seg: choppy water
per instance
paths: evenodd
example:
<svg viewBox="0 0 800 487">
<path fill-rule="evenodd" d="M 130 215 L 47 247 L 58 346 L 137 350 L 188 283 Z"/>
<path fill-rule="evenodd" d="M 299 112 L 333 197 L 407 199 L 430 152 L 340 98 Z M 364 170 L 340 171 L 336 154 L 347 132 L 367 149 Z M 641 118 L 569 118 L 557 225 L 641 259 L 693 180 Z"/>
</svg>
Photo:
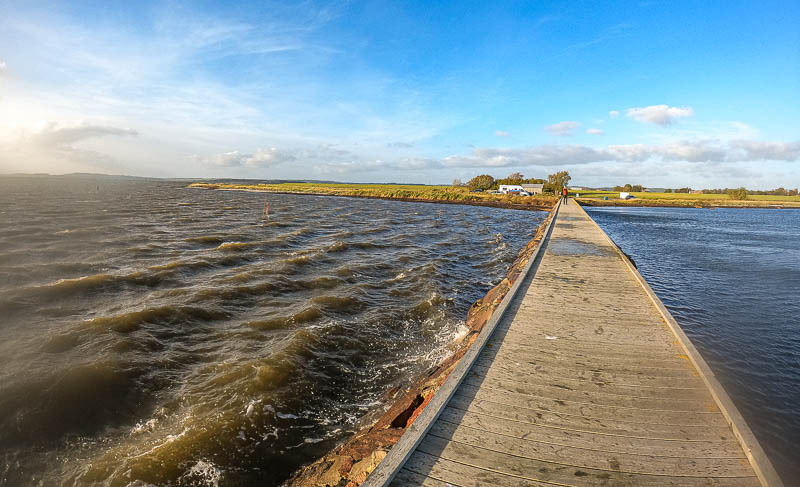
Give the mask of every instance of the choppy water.
<svg viewBox="0 0 800 487">
<path fill-rule="evenodd" d="M 136 480 L 170 485 L 275 485 L 357 428 L 357 421 L 386 390 L 443 359 L 462 329 L 467 308 L 500 279 L 545 214 L 478 207 L 185 189 L 185 183 L 1 177 L 0 182 L 0 484 L 126 485 Z M 270 221 L 260 219 L 266 197 L 270 204 Z"/>
<path fill-rule="evenodd" d="M 800 210 L 740 209 L 614 208 L 588 208 L 589 213 L 623 250 L 634 258 L 638 268 L 699 350 L 726 389 L 773 462 L 787 485 L 800 485 L 800 328 Z"/>
</svg>

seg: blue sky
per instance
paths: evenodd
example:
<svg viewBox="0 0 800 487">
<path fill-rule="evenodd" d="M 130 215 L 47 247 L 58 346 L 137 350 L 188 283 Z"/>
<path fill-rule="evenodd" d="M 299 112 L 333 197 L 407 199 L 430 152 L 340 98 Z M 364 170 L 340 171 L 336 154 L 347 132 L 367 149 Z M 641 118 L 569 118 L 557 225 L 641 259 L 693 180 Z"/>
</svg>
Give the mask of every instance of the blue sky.
<svg viewBox="0 0 800 487">
<path fill-rule="evenodd" d="M 310 178 L 353 181 L 445 183 L 487 172 L 499 178 L 516 171 L 537 178 L 559 169 L 569 170 L 576 184 L 607 185 L 629 182 L 655 186 L 746 186 L 756 188 L 800 186 L 800 8 L 799 2 L 439 2 L 245 2 L 222 6 L 214 2 L 0 2 L 0 172 L 99 172 L 170 177 Z"/>
</svg>

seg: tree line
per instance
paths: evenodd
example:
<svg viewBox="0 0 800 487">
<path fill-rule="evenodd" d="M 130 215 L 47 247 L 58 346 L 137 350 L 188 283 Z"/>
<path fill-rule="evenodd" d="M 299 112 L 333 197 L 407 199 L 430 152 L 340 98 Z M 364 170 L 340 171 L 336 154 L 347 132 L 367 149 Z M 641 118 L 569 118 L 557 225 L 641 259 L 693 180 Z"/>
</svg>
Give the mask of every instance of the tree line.
<svg viewBox="0 0 800 487">
<path fill-rule="evenodd" d="M 492 176 L 487 174 L 477 175 L 465 184 L 458 179 L 453 180 L 453 187 L 461 187 L 466 186 L 472 191 L 484 191 L 497 190 L 502 185 L 543 184 L 543 192 L 549 192 L 555 194 L 559 194 L 563 187 L 567 185 L 571 178 L 568 171 L 561 171 L 548 175 L 548 179 L 532 178 L 526 179 L 523 174 L 516 172 L 509 174 L 506 178 L 496 179 Z"/>
</svg>

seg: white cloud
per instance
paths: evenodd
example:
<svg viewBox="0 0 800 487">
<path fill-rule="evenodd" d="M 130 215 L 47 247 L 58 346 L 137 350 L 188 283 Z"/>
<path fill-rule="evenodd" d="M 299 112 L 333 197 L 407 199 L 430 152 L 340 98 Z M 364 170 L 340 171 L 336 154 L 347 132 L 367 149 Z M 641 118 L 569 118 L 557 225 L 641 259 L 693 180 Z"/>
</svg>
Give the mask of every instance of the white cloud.
<svg viewBox="0 0 800 487">
<path fill-rule="evenodd" d="M 604 133 L 603 129 L 591 128 L 586 131 L 587 134 L 596 135 L 603 135 Z"/>
<path fill-rule="evenodd" d="M 65 124 L 54 122 L 45 122 L 40 125 L 37 130 L 32 133 L 27 137 L 29 142 L 44 148 L 59 150 L 69 150 L 73 148 L 73 144 L 92 138 L 111 136 L 134 136 L 138 135 L 137 131 L 129 128 L 120 128 L 111 126 L 95 125 L 87 124 L 83 122 L 79 122 L 72 124 Z"/>
<path fill-rule="evenodd" d="M 496 130 L 495 133 L 496 136 L 503 137 L 508 137 L 511 135 L 507 132 L 502 130 Z"/>
<path fill-rule="evenodd" d="M 37 164 L 36 170 L 43 170 L 61 172 L 79 170 L 95 170 L 115 167 L 114 158 L 107 153 L 86 148 L 85 144 L 91 145 L 95 140 L 116 137 L 137 136 L 138 132 L 132 129 L 82 122 L 64 123 L 48 121 L 40 123 L 36 128 L 20 130 L 16 137 L 7 137 L 0 142 L 0 167 L 24 169 L 32 168 L 31 163 Z"/>
<path fill-rule="evenodd" d="M 677 119 L 691 116 L 695 113 L 691 107 L 671 107 L 662 104 L 645 107 L 628 108 L 625 114 L 629 117 L 641 122 L 649 123 L 653 123 L 664 126 L 672 124 Z"/>
<path fill-rule="evenodd" d="M 551 125 L 545 127 L 545 130 L 552 135 L 559 136 L 570 136 L 574 134 L 574 130 L 581 126 L 581 123 L 576 121 L 564 121 Z"/>
<path fill-rule="evenodd" d="M 609 117 L 612 118 L 617 118 L 620 114 L 620 112 L 616 110 L 611 110 L 609 113 Z"/>
</svg>

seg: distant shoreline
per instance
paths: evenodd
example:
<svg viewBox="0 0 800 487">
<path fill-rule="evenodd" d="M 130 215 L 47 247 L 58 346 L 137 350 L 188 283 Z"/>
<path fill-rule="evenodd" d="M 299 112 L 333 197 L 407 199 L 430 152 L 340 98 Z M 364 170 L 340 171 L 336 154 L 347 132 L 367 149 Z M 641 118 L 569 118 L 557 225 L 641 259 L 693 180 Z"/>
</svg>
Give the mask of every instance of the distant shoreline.
<svg viewBox="0 0 800 487">
<path fill-rule="evenodd" d="M 189 188 L 228 191 L 240 191 L 279 194 L 306 195 L 327 197 L 331 196 L 389 200 L 412 202 L 467 205 L 533 211 L 549 211 L 557 201 L 557 197 L 540 195 L 532 196 L 519 196 L 481 192 L 472 192 L 462 187 L 453 188 L 444 186 L 360 184 L 326 183 L 307 183 L 249 184 L 195 182 L 188 185 Z M 800 209 L 800 199 L 764 199 L 752 197 L 742 201 L 714 195 L 699 195 L 706 197 L 694 198 L 676 194 L 661 194 L 624 200 L 617 198 L 613 192 L 596 192 L 588 197 L 577 197 L 581 192 L 576 191 L 571 194 L 581 205 L 589 207 L 643 207 L 686 208 L 748 208 L 771 209 Z M 603 199 L 607 194 L 609 199 Z"/>
<path fill-rule="evenodd" d="M 740 200 L 679 200 L 639 199 L 624 200 L 614 199 L 605 200 L 593 198 L 575 198 L 582 206 L 591 207 L 644 207 L 699 208 L 711 209 L 720 208 L 746 208 L 769 209 L 800 209 L 800 202 L 788 201 Z"/>
<path fill-rule="evenodd" d="M 422 196 L 428 193 L 423 185 L 419 190 L 419 196 L 415 196 L 415 189 L 399 191 L 409 195 L 387 194 L 367 194 L 360 188 L 367 188 L 368 192 L 371 185 L 345 185 L 354 189 L 341 189 L 341 185 L 317 185 L 317 189 L 305 191 L 276 189 L 274 185 L 266 185 L 262 188 L 255 186 L 220 183 L 193 183 L 187 186 L 189 188 L 224 191 L 241 191 L 274 194 L 285 194 L 329 197 L 333 196 L 340 197 L 402 201 L 407 202 L 450 204 L 500 208 L 531 211 L 550 211 L 556 202 L 556 198 L 548 196 L 540 197 L 532 197 L 501 195 L 491 195 L 483 193 L 473 194 L 466 194 L 475 198 L 463 197 L 465 192 L 444 193 L 442 198 Z M 325 187 L 330 187 L 331 191 L 325 191 Z"/>
</svg>

